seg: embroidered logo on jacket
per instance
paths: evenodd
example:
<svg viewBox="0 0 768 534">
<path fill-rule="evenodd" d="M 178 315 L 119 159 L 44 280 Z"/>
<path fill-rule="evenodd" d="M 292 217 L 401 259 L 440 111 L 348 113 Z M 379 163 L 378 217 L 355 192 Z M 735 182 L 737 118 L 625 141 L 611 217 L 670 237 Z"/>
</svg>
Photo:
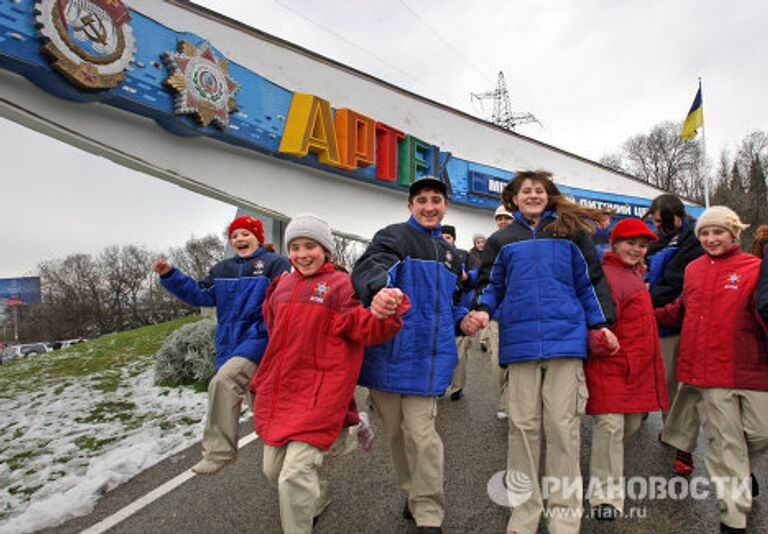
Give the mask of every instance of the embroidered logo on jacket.
<svg viewBox="0 0 768 534">
<path fill-rule="evenodd" d="M 257 260 L 254 264 L 254 270 L 253 274 L 256 276 L 262 275 L 263 274 L 265 269 L 265 265 L 263 261 L 261 260 Z"/>
<path fill-rule="evenodd" d="M 731 273 L 728 277 L 726 282 L 724 286 L 725 289 L 739 289 L 739 284 L 741 280 L 742 276 L 736 273 Z"/>
<path fill-rule="evenodd" d="M 451 251 L 446 251 L 445 255 L 445 259 L 444 263 L 446 267 L 450 270 L 452 270 L 453 255 Z"/>
<path fill-rule="evenodd" d="M 321 282 L 317 284 L 314 290 L 314 295 L 310 296 L 310 300 L 319 303 L 323 303 L 326 296 L 330 288 L 330 286 L 325 282 Z"/>
</svg>

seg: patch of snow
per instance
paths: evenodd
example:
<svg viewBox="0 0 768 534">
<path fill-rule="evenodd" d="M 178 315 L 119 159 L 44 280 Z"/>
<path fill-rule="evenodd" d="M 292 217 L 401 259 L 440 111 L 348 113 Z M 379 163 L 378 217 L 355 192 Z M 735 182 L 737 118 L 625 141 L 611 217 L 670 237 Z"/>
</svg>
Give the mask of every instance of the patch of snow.
<svg viewBox="0 0 768 534">
<path fill-rule="evenodd" d="M 132 377 L 130 369 L 124 370 L 123 386 L 112 392 L 105 393 L 93 388 L 97 375 L 89 375 L 90 380 L 44 387 L 36 391 L 18 392 L 11 398 L 3 397 L 0 412 L 0 454 L 5 461 L 0 464 L 0 491 L 7 516 L 0 525 L 0 533 L 22 533 L 58 525 L 65 521 L 91 512 L 100 496 L 162 460 L 193 445 L 201 438 L 207 395 L 187 388 L 169 388 L 154 386 L 152 368 Z M 88 417 L 100 403 L 135 403 L 135 407 L 123 412 L 104 412 L 101 417 Z M 102 445 L 93 445 L 97 439 Z"/>
</svg>

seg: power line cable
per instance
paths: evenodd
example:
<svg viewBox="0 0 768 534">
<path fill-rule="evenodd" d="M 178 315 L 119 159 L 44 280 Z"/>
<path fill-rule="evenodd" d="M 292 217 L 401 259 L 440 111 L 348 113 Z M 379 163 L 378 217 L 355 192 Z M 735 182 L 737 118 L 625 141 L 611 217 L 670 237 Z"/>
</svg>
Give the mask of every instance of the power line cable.
<svg viewBox="0 0 768 534">
<path fill-rule="evenodd" d="M 349 46 L 375 59 L 384 65 L 404 76 L 439 94 L 449 101 L 453 101 L 457 107 L 463 106 L 463 99 L 454 95 L 450 95 L 438 88 L 424 81 L 371 52 L 346 38 L 329 28 L 307 16 L 297 11 L 280 0 L 271 0 L 291 13 L 296 16 L 314 25 L 337 38 Z"/>
<path fill-rule="evenodd" d="M 490 78 L 478 67 L 470 60 L 465 56 L 437 31 L 413 9 L 408 4 L 405 0 L 398 0 L 400 4 L 420 22 L 432 35 L 447 47 L 466 64 L 482 77 L 482 78 L 490 84 L 495 82 Z"/>
</svg>

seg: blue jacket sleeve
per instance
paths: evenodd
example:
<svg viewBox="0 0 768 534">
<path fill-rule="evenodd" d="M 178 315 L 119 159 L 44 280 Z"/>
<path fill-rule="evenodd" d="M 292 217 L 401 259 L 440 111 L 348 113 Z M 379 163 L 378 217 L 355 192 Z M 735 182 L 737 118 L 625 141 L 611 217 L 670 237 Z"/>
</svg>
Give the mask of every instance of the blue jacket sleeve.
<svg viewBox="0 0 768 534">
<path fill-rule="evenodd" d="M 474 308 L 488 312 L 492 318 L 495 314 L 506 292 L 506 268 L 500 248 L 500 244 L 495 238 L 495 233 L 486 241 L 486 245 L 481 254 L 481 265 L 478 272 L 477 289 L 478 298 Z"/>
<path fill-rule="evenodd" d="M 595 247 L 589 235 L 584 232 L 580 232 L 574 237 L 575 251 L 572 259 L 573 275 L 577 297 L 585 310 L 588 328 L 593 329 L 610 326 L 615 322 L 615 310 L 612 295 Z"/>
<path fill-rule="evenodd" d="M 368 308 L 373 298 L 378 291 L 390 284 L 389 275 L 390 269 L 400 261 L 404 259 L 404 254 L 401 249 L 400 242 L 392 227 L 387 227 L 376 233 L 367 249 L 357 261 L 351 274 L 353 284 L 358 298 L 364 307 Z"/>
<path fill-rule="evenodd" d="M 163 287 L 175 296 L 186 303 L 193 306 L 215 306 L 216 302 L 215 297 L 215 280 L 212 268 L 206 278 L 198 282 L 183 273 L 178 268 L 174 268 L 171 272 L 161 277 L 160 282 Z"/>
</svg>

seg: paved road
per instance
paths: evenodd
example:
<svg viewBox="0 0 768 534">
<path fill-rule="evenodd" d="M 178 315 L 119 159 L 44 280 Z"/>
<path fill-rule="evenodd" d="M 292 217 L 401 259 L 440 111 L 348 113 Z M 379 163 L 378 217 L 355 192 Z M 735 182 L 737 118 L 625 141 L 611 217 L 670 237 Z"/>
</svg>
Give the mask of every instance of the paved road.
<svg viewBox="0 0 768 534">
<path fill-rule="evenodd" d="M 487 493 L 487 481 L 505 466 L 506 423 L 495 419 L 495 407 L 487 363 L 478 353 L 469 362 L 466 395 L 460 402 L 440 399 L 438 427 L 445 445 L 446 533 L 504 533 L 509 510 L 493 503 Z M 239 462 L 214 476 L 196 476 L 111 529 L 109 533 L 222 533 L 235 532 L 276 533 L 280 531 L 276 491 L 268 485 L 260 470 L 262 443 L 258 440 L 242 448 Z M 415 527 L 400 516 L 405 496 L 394 482 L 388 448 L 379 421 L 374 418 L 373 424 L 378 436 L 376 449 L 368 455 L 359 452 L 328 465 L 334 499 L 315 529 L 316 534 L 345 533 L 414 533 Z M 718 531 L 717 502 L 711 497 L 701 500 L 645 499 L 626 503 L 643 516 L 607 523 L 584 517 L 582 524 L 583 533 L 705 533 Z M 104 496 L 92 514 L 46 532 L 79 532 L 98 522 L 191 467 L 199 458 L 201 448 L 197 445 L 165 461 Z M 626 476 L 642 475 L 667 478 L 673 459 L 673 452 L 656 441 L 661 419 L 654 414 L 627 448 Z M 765 494 L 760 496 L 751 517 L 750 532 L 768 532 Z M 582 471 L 588 473 L 591 419 L 585 416 L 582 431 Z M 768 494 L 768 470 L 763 462 L 755 470 Z M 696 475 L 704 475 L 703 457 L 696 453 Z M 242 429 L 244 435 L 252 430 L 249 422 Z M 701 440 L 699 452 L 705 448 Z"/>
</svg>

